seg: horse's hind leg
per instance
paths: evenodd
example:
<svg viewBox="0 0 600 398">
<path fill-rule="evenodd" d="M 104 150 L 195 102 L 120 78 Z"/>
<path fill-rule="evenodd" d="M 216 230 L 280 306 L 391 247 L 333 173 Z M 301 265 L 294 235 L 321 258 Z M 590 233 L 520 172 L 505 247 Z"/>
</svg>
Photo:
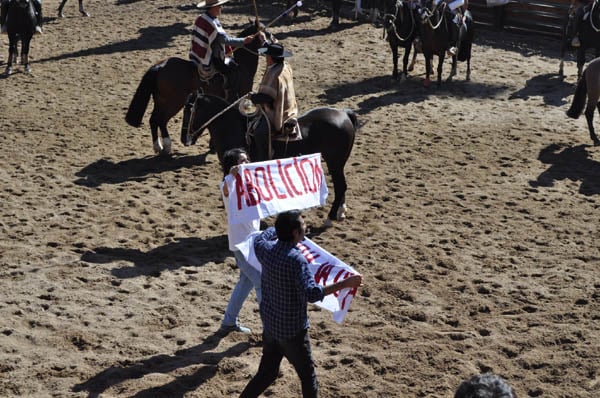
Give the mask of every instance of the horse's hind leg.
<svg viewBox="0 0 600 398">
<path fill-rule="evenodd" d="M 24 38 L 22 42 L 22 46 L 21 63 L 24 67 L 25 73 L 30 73 L 31 69 L 30 70 L 29 60 L 28 53 L 29 55 L 30 44 L 31 38 Z"/>
<path fill-rule="evenodd" d="M 328 220 L 342 220 L 346 218 L 345 212 L 346 208 L 345 201 L 345 195 L 347 187 L 345 176 L 342 167 L 331 167 L 328 163 L 328 168 L 331 175 L 332 180 L 334 188 L 334 200 L 330 211 L 328 214 Z"/>
<path fill-rule="evenodd" d="M 90 16 L 88 12 L 85 9 L 83 4 L 83 0 L 79 0 L 79 10 L 82 16 L 87 17 L 89 17 Z"/>
<path fill-rule="evenodd" d="M 468 57 L 467 60 L 467 64 L 466 77 L 466 81 L 470 81 L 471 79 L 471 72 L 470 61 L 470 57 Z"/>
<path fill-rule="evenodd" d="M 451 82 L 452 81 L 454 76 L 456 76 L 457 72 L 457 58 L 456 56 L 452 56 L 452 62 L 451 71 L 449 77 L 447 78 L 447 82 Z"/>
<path fill-rule="evenodd" d="M 600 146 L 600 140 L 596 135 L 593 123 L 593 119 L 594 113 L 597 107 L 599 114 L 600 112 L 600 103 L 598 103 L 598 98 L 594 99 L 592 98 L 588 98 L 588 105 L 585 111 L 585 115 L 588 126 L 589 131 L 591 140 L 593 141 L 595 146 Z M 595 106 L 592 104 L 596 104 Z"/>
<path fill-rule="evenodd" d="M 172 152 L 172 145 L 170 137 L 168 131 L 166 122 L 161 122 L 159 126 L 161 133 L 161 139 L 163 148 L 162 150 L 162 154 L 170 155 Z"/>
</svg>

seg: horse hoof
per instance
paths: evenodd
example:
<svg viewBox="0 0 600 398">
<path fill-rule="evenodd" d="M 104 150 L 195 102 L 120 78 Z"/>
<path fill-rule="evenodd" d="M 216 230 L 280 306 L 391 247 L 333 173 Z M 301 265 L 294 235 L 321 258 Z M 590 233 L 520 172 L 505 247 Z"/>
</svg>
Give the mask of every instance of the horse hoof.
<svg viewBox="0 0 600 398">
<path fill-rule="evenodd" d="M 5 75 L 8 76 L 10 76 L 12 73 L 12 68 L 8 67 L 7 67 L 5 71 Z"/>
<path fill-rule="evenodd" d="M 85 17 L 90 17 L 90 14 L 83 9 L 81 9 L 79 10 L 82 16 Z"/>
<path fill-rule="evenodd" d="M 332 220 L 328 218 L 324 221 L 323 226 L 323 228 L 329 228 L 333 226 Z"/>
<path fill-rule="evenodd" d="M 29 65 L 26 65 L 24 69 L 24 71 L 27 75 L 28 74 L 31 72 L 31 69 Z"/>
<path fill-rule="evenodd" d="M 424 83 L 424 87 L 427 88 L 429 88 L 431 84 L 431 83 L 430 79 L 425 79 Z"/>
<path fill-rule="evenodd" d="M 342 204 L 338 210 L 336 216 L 337 220 L 340 221 L 346 219 L 346 211 L 347 209 L 346 204 Z"/>
</svg>

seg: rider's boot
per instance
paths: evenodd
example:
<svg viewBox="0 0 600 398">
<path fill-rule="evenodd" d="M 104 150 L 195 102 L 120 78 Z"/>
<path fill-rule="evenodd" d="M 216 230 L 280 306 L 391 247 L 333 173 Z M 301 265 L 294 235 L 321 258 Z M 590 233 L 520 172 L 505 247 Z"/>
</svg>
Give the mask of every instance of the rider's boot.
<svg viewBox="0 0 600 398">
<path fill-rule="evenodd" d="M 181 133 L 181 137 L 186 136 L 189 130 L 190 119 L 192 110 L 196 99 L 196 93 L 191 93 L 188 97 L 184 106 L 183 113 Z"/>
</svg>

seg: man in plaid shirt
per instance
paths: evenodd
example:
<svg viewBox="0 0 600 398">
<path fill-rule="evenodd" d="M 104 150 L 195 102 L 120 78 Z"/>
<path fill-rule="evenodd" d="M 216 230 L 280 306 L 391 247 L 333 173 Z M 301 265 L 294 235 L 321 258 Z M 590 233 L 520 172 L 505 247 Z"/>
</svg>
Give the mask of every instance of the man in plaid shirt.
<svg viewBox="0 0 600 398">
<path fill-rule="evenodd" d="M 318 386 L 308 333 L 309 323 L 307 311 L 307 302 L 321 301 L 325 296 L 346 288 L 355 288 L 361 285 L 362 275 L 353 275 L 344 280 L 325 287 L 316 284 L 308 267 L 308 262 L 296 245 L 304 239 L 306 226 L 299 210 L 280 213 L 275 221 L 275 228 L 271 227 L 261 233 L 254 241 L 255 254 L 262 266 L 261 284 L 262 288 L 262 299 L 260 303 L 260 312 L 263 325 L 263 354 L 257 373 L 245 388 L 240 397 L 257 397 L 277 378 L 281 361 L 285 357 L 293 365 L 301 381 L 303 397 L 318 397 Z"/>
</svg>

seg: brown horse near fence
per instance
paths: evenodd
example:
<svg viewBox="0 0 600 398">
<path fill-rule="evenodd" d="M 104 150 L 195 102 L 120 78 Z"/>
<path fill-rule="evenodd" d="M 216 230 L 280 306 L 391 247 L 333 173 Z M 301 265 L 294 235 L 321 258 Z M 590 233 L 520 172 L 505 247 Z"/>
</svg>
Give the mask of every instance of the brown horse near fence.
<svg viewBox="0 0 600 398">
<path fill-rule="evenodd" d="M 189 95 L 194 92 L 201 92 L 226 98 L 222 75 L 218 75 L 207 83 L 202 81 L 199 77 L 196 65 L 191 61 L 176 57 L 172 57 L 157 63 L 148 69 L 140 82 L 128 109 L 125 119 L 128 124 L 134 127 L 140 127 L 146 109 L 151 97 L 154 101 L 154 107 L 149 121 L 154 151 L 159 154 L 171 154 L 171 141 L 167 127 L 168 121 L 182 109 Z M 239 97 L 251 91 L 258 64 L 258 49 L 262 44 L 257 35 L 254 41 L 249 45 L 234 52 L 234 59 L 237 64 L 238 80 L 232 97 Z M 240 37 L 244 37 L 256 33 L 262 26 L 255 23 L 241 32 Z M 272 35 L 265 31 L 266 36 L 269 41 L 275 40 Z M 158 136 L 159 128 L 161 133 L 160 140 Z"/>
</svg>

